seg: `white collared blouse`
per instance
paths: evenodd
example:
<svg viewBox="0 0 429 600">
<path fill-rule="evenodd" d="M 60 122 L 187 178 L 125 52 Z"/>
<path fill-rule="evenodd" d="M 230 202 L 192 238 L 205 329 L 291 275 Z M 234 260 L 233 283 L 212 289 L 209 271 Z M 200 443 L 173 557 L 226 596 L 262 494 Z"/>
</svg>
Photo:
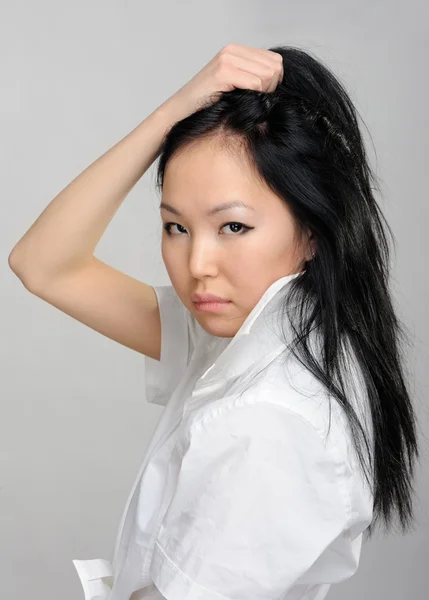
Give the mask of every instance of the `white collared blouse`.
<svg viewBox="0 0 429 600">
<path fill-rule="evenodd" d="M 165 407 L 149 445 L 125 507 L 117 535 L 112 563 L 107 559 L 73 560 L 84 589 L 85 600 L 323 600 L 332 584 L 350 578 L 358 569 L 363 533 L 373 518 L 373 497 L 363 477 L 352 443 L 347 421 L 337 403 L 332 400 L 329 420 L 329 397 L 319 382 L 289 353 L 279 330 L 279 310 L 290 283 L 299 273 L 280 278 L 268 288 L 233 338 L 221 338 L 208 334 L 184 306 L 171 285 L 154 287 L 160 308 L 162 341 L 160 362 L 145 356 L 146 400 Z M 356 369 L 349 387 L 358 412 L 369 428 L 365 391 Z"/>
</svg>

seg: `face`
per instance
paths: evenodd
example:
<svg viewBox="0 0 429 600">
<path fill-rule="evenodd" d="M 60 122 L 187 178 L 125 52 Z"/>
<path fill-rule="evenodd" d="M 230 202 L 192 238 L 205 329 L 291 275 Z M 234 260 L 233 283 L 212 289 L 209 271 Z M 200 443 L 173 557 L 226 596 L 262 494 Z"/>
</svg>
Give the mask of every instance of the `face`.
<svg viewBox="0 0 429 600">
<path fill-rule="evenodd" d="M 170 159 L 165 170 L 162 199 L 172 209 L 160 208 L 163 225 L 162 240 L 162 256 L 172 284 L 182 302 L 206 331 L 218 337 L 233 337 L 268 287 L 281 277 L 303 270 L 303 261 L 311 258 L 310 244 L 297 243 L 297 233 L 292 216 L 284 202 L 262 183 L 252 171 L 243 150 L 222 146 L 214 140 L 205 140 L 184 150 Z M 190 296 L 194 293 L 211 293 L 230 301 L 220 310 L 206 313 L 198 309 Z M 233 207 L 208 214 L 221 204 L 237 201 L 244 203 L 249 207 Z"/>
</svg>

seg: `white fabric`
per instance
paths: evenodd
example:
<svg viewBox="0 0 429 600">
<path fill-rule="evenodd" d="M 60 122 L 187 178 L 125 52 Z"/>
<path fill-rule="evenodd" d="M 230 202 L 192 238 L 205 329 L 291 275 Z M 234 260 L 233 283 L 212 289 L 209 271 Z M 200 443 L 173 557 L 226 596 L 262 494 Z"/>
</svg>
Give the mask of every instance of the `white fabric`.
<svg viewBox="0 0 429 600">
<path fill-rule="evenodd" d="M 117 534 L 112 564 L 104 559 L 74 560 L 87 600 L 323 600 L 332 584 L 350 578 L 358 568 L 363 532 L 371 522 L 373 498 L 360 471 L 347 422 L 337 403 L 333 400 L 329 435 L 329 397 L 316 379 L 288 353 L 279 328 L 278 312 L 292 280 L 299 274 L 282 277 L 268 288 L 233 338 L 218 338 L 207 333 L 180 301 L 172 286 L 154 287 L 160 307 L 162 339 L 160 362 L 145 356 L 147 400 L 165 407 L 129 496 Z M 353 396 L 361 415 L 365 416 L 365 395 L 360 381 L 353 379 Z"/>
<path fill-rule="evenodd" d="M 145 356 L 146 374 L 146 398 L 148 402 L 165 406 L 184 373 L 186 368 L 196 340 L 196 328 L 192 321 L 192 316 L 179 299 L 173 287 L 171 285 L 154 287 L 160 312 L 161 324 L 161 356 L 159 361 Z"/>
</svg>

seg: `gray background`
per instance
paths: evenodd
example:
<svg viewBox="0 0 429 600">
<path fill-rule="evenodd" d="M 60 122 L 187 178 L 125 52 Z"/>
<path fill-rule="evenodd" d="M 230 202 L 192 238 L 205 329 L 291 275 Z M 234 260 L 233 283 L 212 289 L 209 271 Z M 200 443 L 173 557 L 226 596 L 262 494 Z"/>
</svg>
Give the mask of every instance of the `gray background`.
<svg viewBox="0 0 429 600">
<path fill-rule="evenodd" d="M 379 200 L 396 236 L 397 246 L 392 258 L 392 286 L 398 313 L 410 330 L 416 346 L 406 352 L 413 394 L 420 422 L 423 461 L 418 469 L 415 530 L 407 537 L 394 532 L 364 545 L 359 570 L 351 579 L 331 589 L 329 600 L 425 599 L 429 549 L 427 444 L 428 402 L 428 192 L 428 5 L 414 0 L 403 3 L 387 1 L 307 1 L 219 0 L 212 2 L 77 1 L 73 3 L 27 2 L 3 3 L 0 28 L 1 62 L 1 136 L 0 269 L 1 291 L 0 554 L 1 596 L 10 600 L 76 600 L 84 597 L 71 559 L 110 558 L 122 510 L 152 432 L 163 409 L 145 401 L 143 357 L 88 328 L 27 291 L 8 266 L 8 253 L 46 206 L 78 174 L 125 135 L 188 80 L 229 41 L 262 48 L 287 42 L 315 52 L 343 80 L 371 133 L 376 153 L 368 140 L 368 152 L 382 181 L 384 198 Z M 135 277 L 154 285 L 169 283 L 160 252 L 160 221 L 152 167 L 129 194 L 96 249 L 96 257 Z"/>
</svg>

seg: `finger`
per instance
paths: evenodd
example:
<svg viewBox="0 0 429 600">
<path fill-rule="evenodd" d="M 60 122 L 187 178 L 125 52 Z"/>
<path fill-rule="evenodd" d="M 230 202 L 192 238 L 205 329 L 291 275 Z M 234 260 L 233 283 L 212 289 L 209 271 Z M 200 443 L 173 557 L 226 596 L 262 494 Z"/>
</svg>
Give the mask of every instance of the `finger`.
<svg viewBox="0 0 429 600">
<path fill-rule="evenodd" d="M 250 59 L 230 54 L 229 61 L 232 66 L 236 68 L 250 73 L 259 77 L 262 83 L 262 91 L 269 92 L 274 90 L 278 83 L 279 74 L 278 73 L 278 65 L 276 70 L 273 75 L 273 65 L 259 60 Z"/>
<path fill-rule="evenodd" d="M 279 54 L 269 50 L 247 46 L 242 44 L 228 44 L 227 48 L 228 54 L 243 58 L 249 60 L 253 60 L 262 63 L 262 64 L 276 68 L 279 64 L 279 60 L 278 58 Z"/>
<path fill-rule="evenodd" d="M 273 75 L 272 82 L 267 88 L 267 92 L 273 92 L 277 87 L 279 83 L 283 81 L 284 73 L 283 62 L 283 58 L 281 54 L 277 52 L 262 49 L 258 49 L 258 52 L 264 53 L 259 55 L 259 59 L 261 59 L 261 55 L 265 59 L 265 55 L 269 60 L 271 65 L 274 67 L 275 71 Z"/>
<path fill-rule="evenodd" d="M 234 87 L 240 89 L 248 89 L 258 91 L 265 91 L 263 88 L 263 83 L 260 78 L 256 75 L 248 71 L 244 71 L 240 69 L 236 69 L 234 76 Z"/>
</svg>

